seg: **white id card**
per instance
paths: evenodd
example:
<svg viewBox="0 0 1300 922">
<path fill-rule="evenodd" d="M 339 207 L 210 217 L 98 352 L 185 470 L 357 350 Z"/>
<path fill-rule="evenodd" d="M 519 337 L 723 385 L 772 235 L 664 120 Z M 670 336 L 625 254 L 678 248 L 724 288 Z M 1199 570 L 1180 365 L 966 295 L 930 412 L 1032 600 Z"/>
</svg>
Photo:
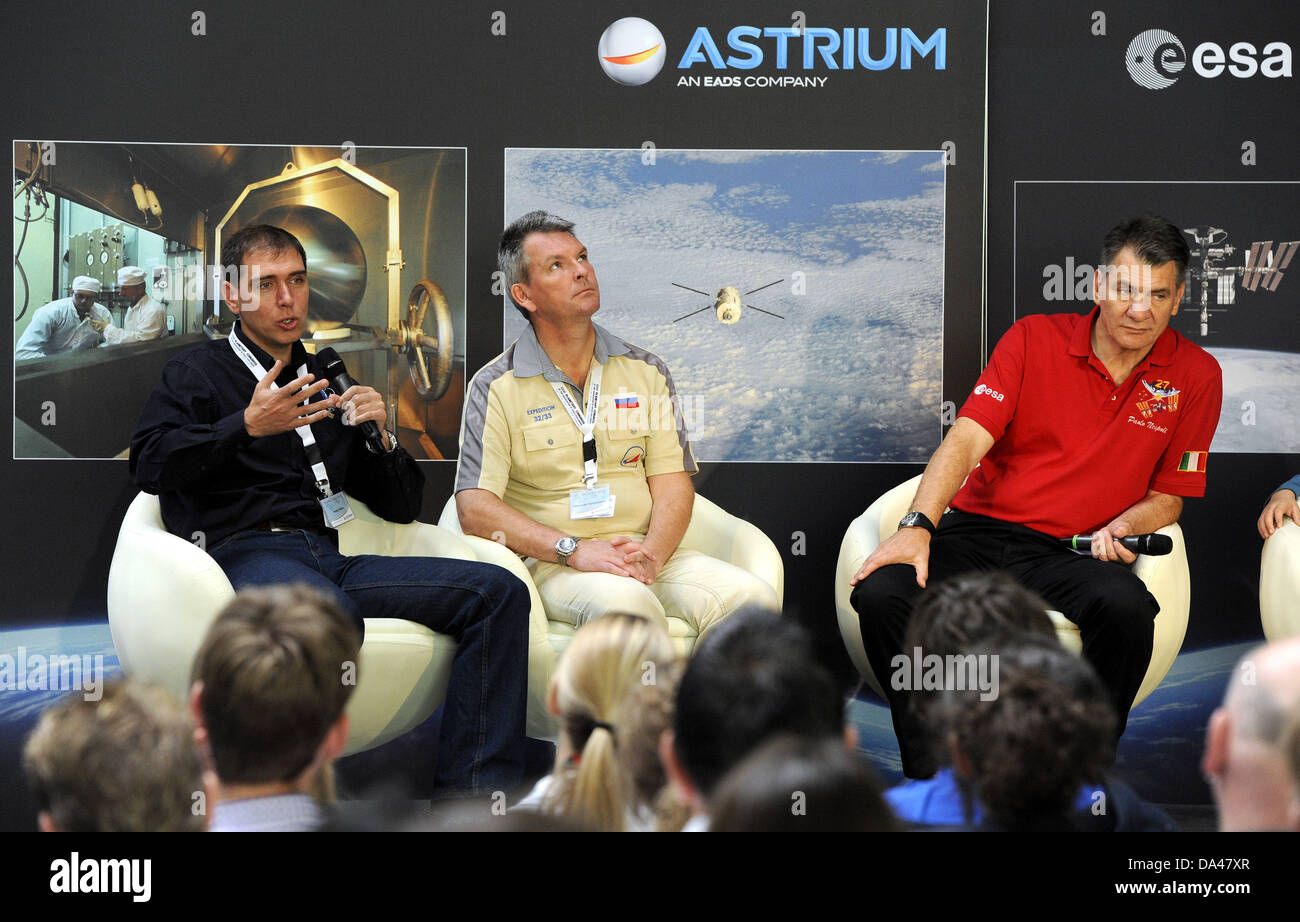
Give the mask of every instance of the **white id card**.
<svg viewBox="0 0 1300 922">
<path fill-rule="evenodd" d="M 586 519 L 608 517 L 613 516 L 615 497 L 610 497 L 608 485 L 589 489 L 570 491 L 570 513 L 571 519 Z"/>
<path fill-rule="evenodd" d="M 353 519 L 354 515 L 348 503 L 346 495 L 342 493 L 334 493 L 320 500 L 320 504 L 322 509 L 326 525 L 332 528 L 337 528 Z"/>
</svg>

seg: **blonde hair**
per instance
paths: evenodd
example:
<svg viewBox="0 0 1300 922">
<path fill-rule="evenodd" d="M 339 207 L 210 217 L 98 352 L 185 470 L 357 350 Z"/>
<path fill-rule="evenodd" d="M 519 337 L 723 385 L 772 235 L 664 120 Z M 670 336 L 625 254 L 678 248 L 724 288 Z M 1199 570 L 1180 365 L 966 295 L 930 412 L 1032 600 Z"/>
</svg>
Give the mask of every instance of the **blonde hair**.
<svg viewBox="0 0 1300 922">
<path fill-rule="evenodd" d="M 659 666 L 676 658 L 674 647 L 662 626 L 639 615 L 609 614 L 582 627 L 574 636 L 553 677 L 561 725 L 573 747 L 574 761 L 557 772 L 543 803 L 543 810 L 603 831 L 622 831 L 625 827 L 626 798 L 616 755 L 624 704 L 638 682 L 655 681 Z"/>
<path fill-rule="evenodd" d="M 193 726 L 183 705 L 166 691 L 131 679 L 105 684 L 101 699 L 92 702 L 81 695 L 70 695 L 43 713 L 23 752 L 23 767 L 40 809 L 48 812 L 56 828 L 69 832 L 124 832 L 203 831 L 203 811 L 194 809 L 203 792 L 201 761 L 193 740 Z"/>
</svg>

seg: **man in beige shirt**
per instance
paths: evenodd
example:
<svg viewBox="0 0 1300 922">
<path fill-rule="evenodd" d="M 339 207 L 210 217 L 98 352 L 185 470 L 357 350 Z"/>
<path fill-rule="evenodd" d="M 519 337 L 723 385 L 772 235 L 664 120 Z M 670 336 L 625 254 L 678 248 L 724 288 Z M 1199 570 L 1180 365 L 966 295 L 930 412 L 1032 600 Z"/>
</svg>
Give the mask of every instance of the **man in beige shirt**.
<svg viewBox="0 0 1300 922">
<path fill-rule="evenodd" d="M 503 234 L 498 258 L 513 302 L 530 324 L 513 346 L 475 375 L 467 395 L 456 484 L 457 509 L 464 532 L 499 540 L 524 557 L 551 618 L 578 626 L 611 610 L 640 613 L 666 624 L 666 614 L 683 619 L 702 636 L 730 611 L 751 603 L 777 609 L 776 593 L 758 578 L 730 564 L 677 546 L 689 523 L 695 493 L 689 477 L 697 470 L 667 367 L 657 356 L 624 342 L 591 320 L 601 306 L 598 284 L 585 247 L 572 233 L 573 224 L 543 212 L 531 212 L 513 223 Z"/>
</svg>

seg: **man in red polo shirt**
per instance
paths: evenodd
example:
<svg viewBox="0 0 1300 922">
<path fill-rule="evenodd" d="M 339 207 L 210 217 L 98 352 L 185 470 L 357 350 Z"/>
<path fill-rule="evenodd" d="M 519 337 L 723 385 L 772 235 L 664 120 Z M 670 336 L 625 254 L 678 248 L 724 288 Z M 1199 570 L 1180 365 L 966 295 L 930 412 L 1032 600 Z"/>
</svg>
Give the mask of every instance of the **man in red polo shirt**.
<svg viewBox="0 0 1300 922">
<path fill-rule="evenodd" d="M 1038 315 L 1022 318 L 1004 335 L 955 423 L 928 464 L 913 501 L 897 532 L 877 547 L 853 578 L 852 604 L 859 614 L 866 653 L 889 697 L 906 775 L 927 778 L 937 767 L 931 741 L 911 718 L 906 691 L 894 690 L 889 680 L 917 594 L 929 583 L 972 570 L 1005 570 L 1080 627 L 1084 653 L 1110 692 L 1122 734 L 1131 704 L 1149 666 L 1157 602 L 1127 566 L 1137 557 L 1117 541 L 1126 535 L 1152 532 L 1179 519 L 1184 497 L 1205 494 L 1205 459 L 1219 418 L 1222 386 L 1219 365 L 1209 354 L 1167 326 L 1182 298 L 1189 251 L 1181 231 L 1165 219 L 1147 215 L 1125 222 L 1107 233 L 1094 283 L 1096 307 L 1089 315 Z M 1092 557 L 1079 556 L 1061 545 L 1059 538 L 1092 533 Z"/>
</svg>

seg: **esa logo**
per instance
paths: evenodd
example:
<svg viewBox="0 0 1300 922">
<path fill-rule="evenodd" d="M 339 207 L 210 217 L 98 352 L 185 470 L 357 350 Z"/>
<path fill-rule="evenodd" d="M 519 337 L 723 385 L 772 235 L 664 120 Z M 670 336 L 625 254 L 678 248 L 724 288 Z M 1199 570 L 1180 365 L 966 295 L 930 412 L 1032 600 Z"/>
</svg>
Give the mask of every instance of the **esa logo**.
<svg viewBox="0 0 1300 922">
<path fill-rule="evenodd" d="M 1205 78 L 1215 78 L 1226 72 L 1237 78 L 1248 78 L 1258 75 L 1273 78 L 1292 77 L 1292 50 L 1289 44 L 1277 41 L 1269 42 L 1260 49 L 1250 42 L 1237 41 L 1225 51 L 1222 45 L 1212 42 L 1203 42 L 1195 47 L 1190 56 L 1191 65 L 1196 74 Z M 1179 38 L 1165 29 L 1149 29 L 1134 37 L 1126 52 L 1126 66 L 1133 80 L 1144 88 L 1156 90 L 1172 86 L 1185 71 L 1189 61 L 1189 56 Z"/>
<path fill-rule="evenodd" d="M 999 402 L 1003 402 L 1005 395 L 981 383 L 974 390 L 974 395 L 987 395 Z"/>
</svg>

